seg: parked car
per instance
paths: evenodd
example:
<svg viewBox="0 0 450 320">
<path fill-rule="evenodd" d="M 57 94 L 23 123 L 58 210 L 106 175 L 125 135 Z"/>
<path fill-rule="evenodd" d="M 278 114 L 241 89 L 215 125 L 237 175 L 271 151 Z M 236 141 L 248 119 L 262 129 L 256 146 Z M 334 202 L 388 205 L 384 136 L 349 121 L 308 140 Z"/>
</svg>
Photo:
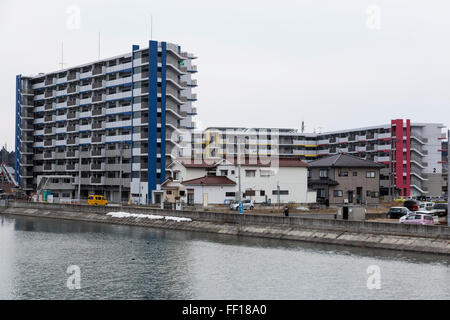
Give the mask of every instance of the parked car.
<svg viewBox="0 0 450 320">
<path fill-rule="evenodd" d="M 254 204 L 253 200 L 243 200 L 242 202 L 243 210 L 245 210 L 250 209 L 250 210 L 254 209 Z M 230 209 L 238 211 L 239 209 L 239 202 L 236 201 L 230 204 Z"/>
<path fill-rule="evenodd" d="M 417 213 L 416 211 L 416 213 L 404 216 L 399 219 L 399 223 L 410 224 L 433 225 L 435 224 L 434 219 L 432 215 L 424 213 Z"/>
<path fill-rule="evenodd" d="M 412 213 L 408 208 L 404 207 L 391 207 L 386 215 L 389 219 L 393 218 L 397 218 L 397 219 L 405 215 L 411 214 Z"/>
<path fill-rule="evenodd" d="M 101 206 L 106 206 L 107 204 L 107 200 L 103 197 L 105 196 L 99 195 L 90 195 L 88 198 L 88 205 Z"/>
<path fill-rule="evenodd" d="M 432 209 L 435 204 L 432 202 L 421 202 L 417 205 L 419 206 L 419 210 L 425 210 L 429 211 L 432 210 Z"/>
<path fill-rule="evenodd" d="M 447 216 L 448 212 L 448 204 L 444 203 L 436 203 L 431 210 L 432 213 L 440 217 Z"/>
<path fill-rule="evenodd" d="M 419 210 L 419 202 L 415 200 L 406 200 L 403 204 L 403 206 L 407 208 L 410 211 L 415 211 Z"/>
</svg>

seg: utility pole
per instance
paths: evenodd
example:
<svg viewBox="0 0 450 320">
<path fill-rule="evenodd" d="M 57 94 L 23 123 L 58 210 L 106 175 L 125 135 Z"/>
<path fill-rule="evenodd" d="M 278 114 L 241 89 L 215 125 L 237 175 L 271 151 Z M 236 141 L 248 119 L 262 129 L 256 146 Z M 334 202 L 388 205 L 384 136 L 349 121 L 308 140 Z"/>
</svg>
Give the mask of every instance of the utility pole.
<svg viewBox="0 0 450 320">
<path fill-rule="evenodd" d="M 277 181 L 277 197 L 278 205 L 278 209 L 280 209 L 280 190 L 279 181 Z"/>
<path fill-rule="evenodd" d="M 448 170 L 450 167 L 449 163 L 449 159 L 448 150 L 447 152 L 447 200 L 448 198 L 447 202 L 449 203 L 446 204 L 450 204 L 450 196 L 449 198 L 450 192 L 449 193 L 450 188 L 450 180 L 448 176 L 449 170 Z M 447 150 L 448 148 L 448 144 L 450 140 L 449 141 L 450 134 L 450 130 L 448 130 L 447 135 Z M 450 219 L 448 213 L 447 214 L 447 223 L 449 227 L 450 225 Z M 446 207 L 448 208 L 448 206 Z M 448 209 L 446 210 L 448 211 Z"/>
<path fill-rule="evenodd" d="M 121 205 L 122 203 L 122 186 L 123 178 L 122 180 L 123 172 L 122 168 L 123 160 L 123 143 L 120 143 L 120 176 L 119 193 L 119 200 Z"/>
</svg>

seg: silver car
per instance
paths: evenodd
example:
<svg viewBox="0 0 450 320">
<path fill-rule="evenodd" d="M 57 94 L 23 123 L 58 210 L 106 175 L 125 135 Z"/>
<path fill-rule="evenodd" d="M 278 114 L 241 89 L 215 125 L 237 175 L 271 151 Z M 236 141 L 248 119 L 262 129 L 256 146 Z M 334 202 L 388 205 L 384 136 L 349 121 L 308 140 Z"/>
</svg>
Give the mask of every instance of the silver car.
<svg viewBox="0 0 450 320">
<path fill-rule="evenodd" d="M 243 200 L 242 202 L 243 210 L 245 210 L 250 209 L 250 210 L 254 209 L 254 204 L 253 200 Z M 239 209 L 239 202 L 236 201 L 230 204 L 230 209 L 233 210 L 238 211 Z"/>
</svg>

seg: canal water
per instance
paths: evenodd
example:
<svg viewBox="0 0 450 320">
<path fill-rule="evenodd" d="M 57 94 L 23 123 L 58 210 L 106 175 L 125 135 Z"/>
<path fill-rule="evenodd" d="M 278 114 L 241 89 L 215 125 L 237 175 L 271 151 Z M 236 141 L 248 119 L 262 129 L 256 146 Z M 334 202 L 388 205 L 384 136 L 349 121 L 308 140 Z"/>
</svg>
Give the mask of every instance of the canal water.
<svg viewBox="0 0 450 320">
<path fill-rule="evenodd" d="M 450 299 L 450 285 L 449 258 L 445 256 L 305 243 L 296 241 L 275 240 L 125 226 L 0 215 L 0 299 Z M 66 284 L 71 274 L 67 273 L 67 267 L 77 265 L 80 271 L 80 289 L 70 290 Z M 379 289 L 369 289 L 367 283 L 370 276 L 369 284 L 379 284 Z M 375 275 L 373 270 L 380 270 Z"/>
</svg>

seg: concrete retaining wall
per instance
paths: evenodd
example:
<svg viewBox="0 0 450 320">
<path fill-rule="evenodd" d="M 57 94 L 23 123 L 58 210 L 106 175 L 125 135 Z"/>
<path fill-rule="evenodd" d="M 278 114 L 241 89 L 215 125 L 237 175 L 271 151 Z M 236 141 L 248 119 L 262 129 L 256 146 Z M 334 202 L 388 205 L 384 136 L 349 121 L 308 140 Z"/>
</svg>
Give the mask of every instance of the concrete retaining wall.
<svg viewBox="0 0 450 320">
<path fill-rule="evenodd" d="M 374 222 L 356 221 L 349 221 L 328 219 L 278 216 L 268 215 L 224 213 L 217 212 L 164 210 L 158 209 L 138 207 L 118 207 L 112 206 L 102 207 L 83 205 L 71 205 L 17 202 L 9 204 L 11 207 L 41 209 L 47 210 L 81 212 L 103 214 L 120 211 L 125 212 L 166 215 L 191 218 L 192 220 L 213 222 L 221 224 L 258 225 L 264 225 L 303 228 L 321 230 L 325 230 L 346 231 L 360 233 L 384 234 L 446 239 L 450 239 L 450 228 L 442 225 L 436 226 Z"/>
</svg>

